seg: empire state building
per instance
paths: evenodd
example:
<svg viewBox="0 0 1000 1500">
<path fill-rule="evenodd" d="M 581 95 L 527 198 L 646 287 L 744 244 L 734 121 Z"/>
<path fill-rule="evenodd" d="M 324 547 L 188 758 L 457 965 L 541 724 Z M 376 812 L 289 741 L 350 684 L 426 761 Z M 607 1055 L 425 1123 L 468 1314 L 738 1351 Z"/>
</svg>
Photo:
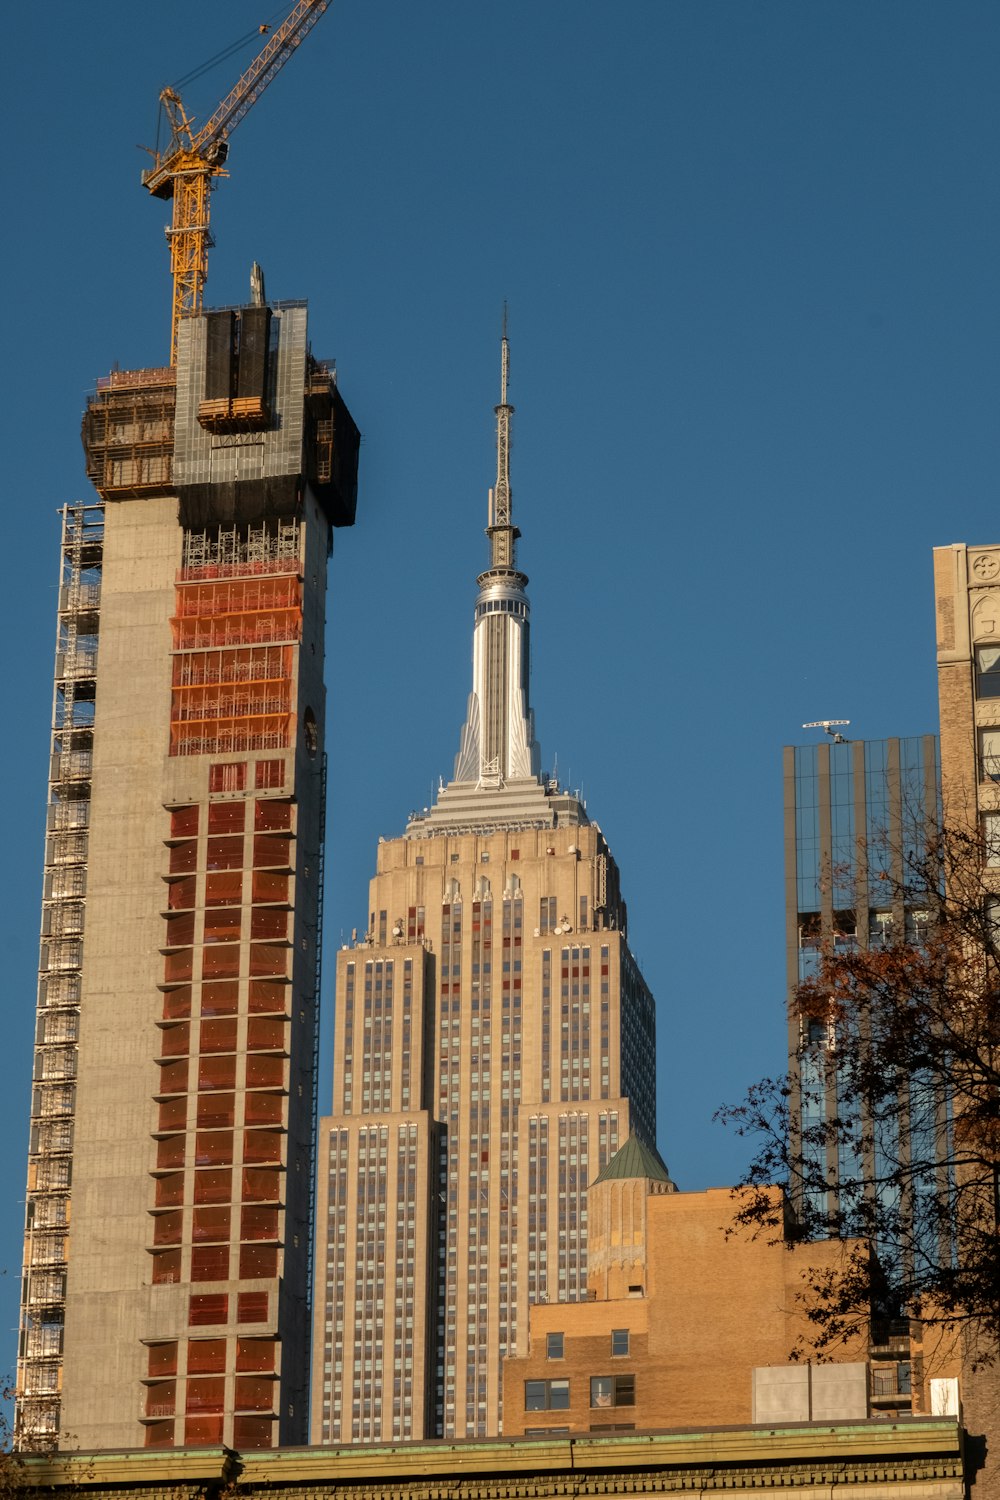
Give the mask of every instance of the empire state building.
<svg viewBox="0 0 1000 1500">
<path fill-rule="evenodd" d="M 364 937 L 337 955 L 333 1114 L 320 1121 L 311 1441 L 330 1444 L 492 1436 L 503 1432 L 501 1361 L 526 1340 L 529 1304 L 586 1297 L 588 1186 L 631 1133 L 655 1145 L 655 1004 L 630 950 L 618 869 L 604 836 L 577 798 L 542 771 L 529 698 L 529 582 L 517 565 L 510 482 L 509 346 L 503 337 L 497 423 L 497 477 L 489 498 L 489 566 L 477 577 L 472 686 L 452 779 L 397 838 L 379 843 Z"/>
</svg>

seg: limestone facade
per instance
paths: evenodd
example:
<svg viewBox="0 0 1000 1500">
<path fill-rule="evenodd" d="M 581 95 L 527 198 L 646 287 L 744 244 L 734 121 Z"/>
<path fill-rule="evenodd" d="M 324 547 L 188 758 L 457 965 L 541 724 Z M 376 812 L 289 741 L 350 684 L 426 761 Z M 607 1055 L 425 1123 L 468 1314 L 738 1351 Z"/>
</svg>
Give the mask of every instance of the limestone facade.
<svg viewBox="0 0 1000 1500">
<path fill-rule="evenodd" d="M 370 893 L 367 936 L 338 954 L 333 1115 L 321 1121 L 317 1235 L 316 1335 L 313 1358 L 313 1440 L 329 1442 L 496 1435 L 501 1422 L 502 1360 L 525 1347 L 528 1304 L 584 1296 L 587 1283 L 587 1187 L 632 1130 L 651 1141 L 655 1130 L 653 1001 L 627 943 L 615 864 L 597 825 L 582 820 L 568 826 L 445 832 L 382 842 Z"/>
</svg>

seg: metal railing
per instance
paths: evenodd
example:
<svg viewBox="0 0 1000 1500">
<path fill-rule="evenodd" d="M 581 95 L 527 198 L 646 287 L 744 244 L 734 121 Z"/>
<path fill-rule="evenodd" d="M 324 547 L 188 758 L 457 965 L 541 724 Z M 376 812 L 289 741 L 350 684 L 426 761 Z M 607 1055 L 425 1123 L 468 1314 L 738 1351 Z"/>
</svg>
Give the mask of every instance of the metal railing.
<svg viewBox="0 0 1000 1500">
<path fill-rule="evenodd" d="M 902 1366 L 895 1369 L 872 1372 L 872 1397 L 876 1400 L 899 1396 L 911 1397 L 911 1382 L 909 1366 Z"/>
</svg>

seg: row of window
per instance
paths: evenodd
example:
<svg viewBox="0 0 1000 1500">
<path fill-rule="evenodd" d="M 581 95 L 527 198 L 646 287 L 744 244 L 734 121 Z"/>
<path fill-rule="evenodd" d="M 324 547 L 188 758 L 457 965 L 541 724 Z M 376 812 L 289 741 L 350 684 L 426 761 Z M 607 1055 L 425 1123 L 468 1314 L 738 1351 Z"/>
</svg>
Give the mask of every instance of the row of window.
<svg viewBox="0 0 1000 1500">
<path fill-rule="evenodd" d="M 570 1428 L 566 1426 L 539 1427 L 525 1428 L 523 1436 L 528 1437 L 543 1437 L 547 1438 L 566 1437 L 570 1436 Z M 592 1423 L 589 1427 L 590 1433 L 634 1432 L 635 1428 L 635 1423 Z"/>
<path fill-rule="evenodd" d="M 194 1294 L 189 1297 L 188 1321 L 190 1326 L 225 1324 L 229 1319 L 230 1293 L 217 1294 Z M 267 1292 L 237 1292 L 235 1299 L 236 1303 L 236 1319 L 239 1324 L 264 1323 L 268 1321 L 269 1296 Z"/>
<path fill-rule="evenodd" d="M 630 1337 L 628 1329 L 612 1329 L 610 1336 L 610 1352 L 613 1357 L 624 1357 L 629 1355 L 630 1349 Z M 564 1359 L 564 1347 L 565 1335 L 562 1331 L 546 1333 L 546 1358 L 551 1359 Z"/>
<path fill-rule="evenodd" d="M 172 1416 L 179 1409 L 189 1414 L 196 1412 L 222 1412 L 226 1411 L 224 1377 L 208 1376 L 189 1378 L 179 1404 L 176 1380 L 159 1382 L 147 1388 L 145 1415 L 155 1417 Z M 273 1377 L 237 1376 L 235 1380 L 234 1398 L 236 1410 L 272 1411 L 277 1395 L 277 1390 Z"/>
<path fill-rule="evenodd" d="M 595 1409 L 629 1406 L 635 1406 L 635 1376 L 631 1374 L 594 1376 L 590 1378 L 590 1408 Z M 525 1380 L 525 1411 L 553 1410 L 567 1410 L 570 1406 L 570 1379 Z"/>
<path fill-rule="evenodd" d="M 204 830 L 211 834 L 232 834 L 246 830 L 248 801 L 239 801 L 209 804 Z M 286 800 L 258 799 L 253 804 L 253 828 L 257 831 L 292 829 L 292 803 Z M 201 810 L 199 804 L 188 804 L 171 809 L 170 839 L 197 837 Z M 210 769 L 215 784 L 222 790 L 227 777 L 238 776 L 246 771 L 246 764 L 237 765 L 214 765 Z M 263 761 L 256 764 L 258 785 L 283 771 L 283 761 Z"/>
<path fill-rule="evenodd" d="M 273 1442 L 273 1417 L 269 1414 L 264 1416 L 237 1415 L 233 1421 L 233 1444 L 242 1450 L 269 1448 Z M 225 1419 L 224 1413 L 210 1414 L 187 1415 L 183 1424 L 182 1446 L 218 1446 L 222 1444 Z M 149 1422 L 146 1427 L 145 1446 L 149 1448 L 171 1448 L 175 1446 L 175 1422 L 173 1416 L 163 1420 Z"/>
<path fill-rule="evenodd" d="M 291 838 L 277 834 L 258 834 L 253 837 L 251 858 L 244 858 L 244 837 L 241 833 L 211 836 L 207 840 L 205 869 L 212 873 L 226 870 L 263 869 L 271 868 L 284 870 L 293 868 Z M 191 874 L 197 870 L 198 854 L 198 841 L 194 838 L 173 844 L 170 850 L 168 872 L 170 876 Z M 227 808 L 239 804 L 221 803 L 215 805 Z"/>
<path fill-rule="evenodd" d="M 204 981 L 200 986 L 200 1015 L 202 1019 L 201 1052 L 235 1050 L 220 1045 L 225 1032 L 213 1033 L 204 1031 L 205 1019 L 238 1015 L 240 1008 L 240 986 L 237 980 Z M 259 979 L 250 979 L 243 1008 L 252 1015 L 262 1013 L 286 1013 L 288 991 L 286 985 L 281 979 Z M 164 997 L 163 1020 L 168 1021 L 189 1019 L 192 1014 L 193 985 L 189 983 L 167 991 Z M 220 1046 L 206 1045 L 207 1038 L 214 1037 Z"/>
</svg>

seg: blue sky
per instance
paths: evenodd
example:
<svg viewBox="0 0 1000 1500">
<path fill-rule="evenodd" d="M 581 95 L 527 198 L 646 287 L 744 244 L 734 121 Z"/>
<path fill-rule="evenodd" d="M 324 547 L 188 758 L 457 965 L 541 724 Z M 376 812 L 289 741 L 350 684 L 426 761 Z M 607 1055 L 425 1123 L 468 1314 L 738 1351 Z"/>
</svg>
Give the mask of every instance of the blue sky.
<svg viewBox="0 0 1000 1500">
<path fill-rule="evenodd" d="M 262 262 L 271 298 L 308 297 L 314 352 L 337 357 L 341 387 L 364 434 L 358 526 L 338 535 L 330 573 L 328 951 L 363 920 L 377 837 L 392 837 L 452 765 L 468 687 L 475 574 L 484 565 L 502 301 L 511 304 L 514 505 L 533 608 L 533 700 L 545 762 L 582 791 L 622 868 L 632 942 L 659 1003 L 659 1146 L 683 1188 L 732 1182 L 744 1149 L 710 1121 L 715 1107 L 782 1063 L 784 1025 L 780 751 L 808 719 L 846 717 L 859 738 L 936 728 L 930 548 L 947 542 L 996 542 L 999 210 L 996 166 L 1000 8 L 973 0 L 619 0 L 510 0 L 501 8 L 459 0 L 338 0 L 232 138 L 229 179 L 215 193 L 208 302 L 245 301 L 250 261 Z M 170 305 L 163 206 L 142 192 L 140 142 L 153 142 L 158 91 L 279 10 L 238 0 L 105 0 L 96 5 L 20 6 L 6 21 L 7 226 L 3 243 L 9 646 L 3 770 L 8 796 L 4 945 L 10 959 L 3 1075 L 1 1370 L 13 1366 L 36 961 L 60 504 L 87 496 L 77 429 L 86 394 L 107 369 L 165 362 Z M 187 105 L 204 119 L 240 70 L 236 58 L 185 91 Z"/>
</svg>

